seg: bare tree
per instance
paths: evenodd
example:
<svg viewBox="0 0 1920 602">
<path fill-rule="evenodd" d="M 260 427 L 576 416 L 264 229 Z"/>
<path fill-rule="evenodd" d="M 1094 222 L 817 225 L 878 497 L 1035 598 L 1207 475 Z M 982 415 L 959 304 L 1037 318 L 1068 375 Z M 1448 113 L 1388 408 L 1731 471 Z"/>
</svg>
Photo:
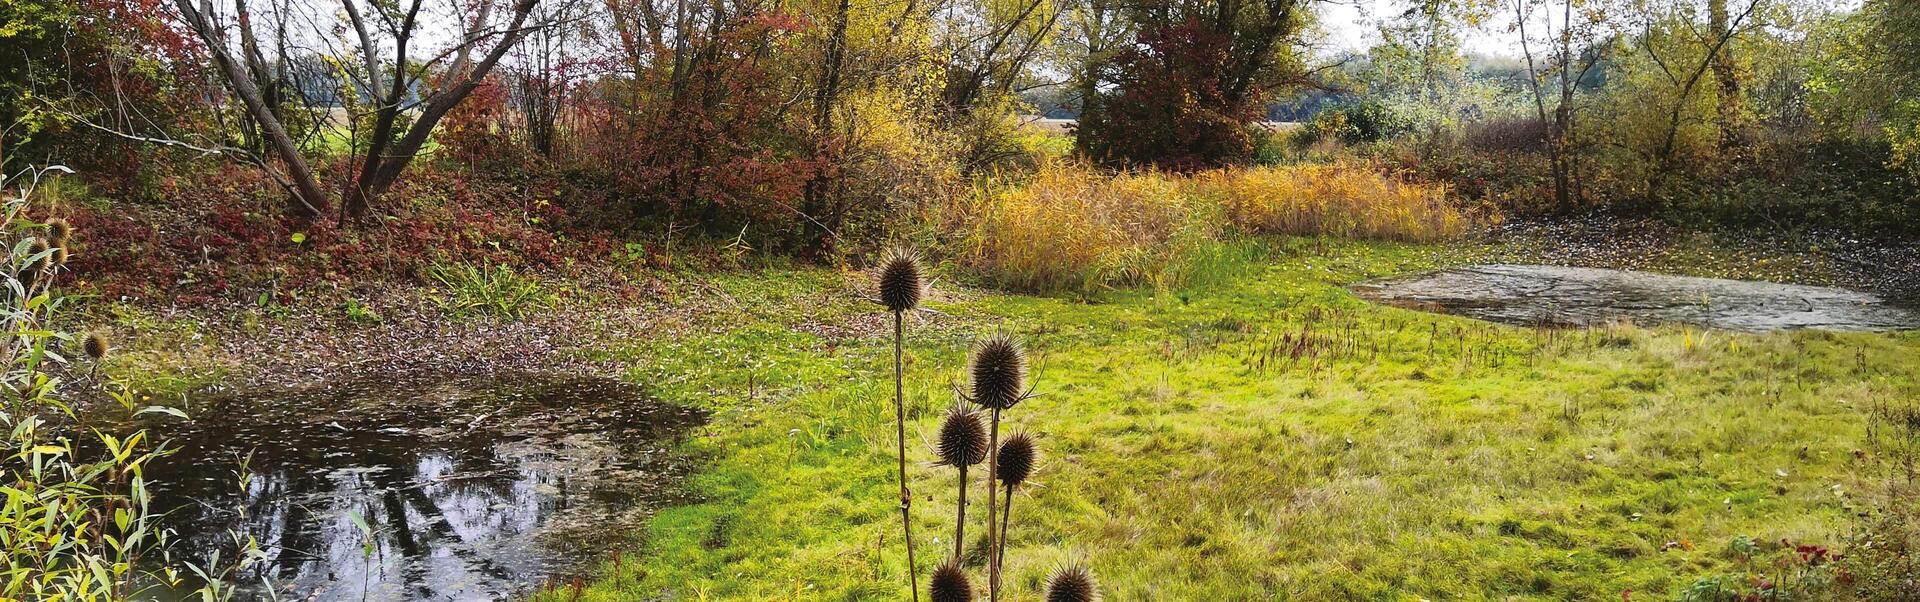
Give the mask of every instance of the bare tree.
<svg viewBox="0 0 1920 602">
<path fill-rule="evenodd" d="M 1556 206 L 1563 209 L 1572 207 L 1575 199 L 1579 197 L 1577 131 L 1579 107 L 1575 104 L 1579 87 L 1614 44 L 1618 36 L 1604 21 L 1600 10 L 1583 10 L 1576 14 L 1573 0 L 1561 0 L 1558 23 L 1548 0 L 1513 0 L 1515 26 L 1528 70 L 1528 82 L 1538 117 L 1547 127 L 1547 150 Z M 1528 26 L 1537 14 L 1545 18 L 1541 38 L 1549 42 L 1547 55 L 1537 58 Z M 1553 104 L 1549 109 L 1549 92 L 1542 83 L 1554 83 Z"/>
<path fill-rule="evenodd" d="M 361 0 L 340 0 L 362 64 L 347 74 L 371 99 L 368 114 L 352 117 L 370 117 L 373 123 L 364 147 L 353 160 L 354 171 L 344 189 L 340 219 L 364 217 L 373 199 L 389 190 L 430 138 L 438 121 L 468 97 L 527 32 L 556 24 L 552 19 L 530 21 L 529 17 L 541 0 L 513 0 L 505 25 L 492 25 L 493 0 L 478 0 L 478 4 L 455 12 L 462 25 L 457 40 L 422 62 L 412 57 L 423 26 L 424 0 L 406 0 L 404 4 Z M 277 95 L 286 87 L 277 85 L 272 95 L 262 90 L 261 81 L 285 82 L 286 57 L 271 67 L 260 53 L 260 35 L 244 0 L 235 0 L 235 23 L 227 23 L 212 0 L 174 0 L 186 24 L 202 39 L 228 88 L 241 100 L 253 128 L 286 167 L 286 176 L 303 215 L 316 216 L 330 203 L 300 152 L 300 145 L 289 135 Z M 274 37 L 283 45 L 288 36 L 283 15 Z M 237 47 L 228 40 L 226 29 L 237 28 L 241 39 Z"/>
<path fill-rule="evenodd" d="M 374 123 L 366 150 L 359 160 L 359 171 L 342 202 L 342 218 L 359 218 L 367 212 L 372 199 L 390 189 L 428 140 L 437 122 L 477 88 L 487 75 L 530 30 L 553 26 L 553 20 L 529 24 L 529 16 L 541 0 L 514 0 L 507 25 L 498 28 L 487 26 L 493 5 L 490 0 L 481 0 L 475 17 L 453 45 L 416 68 L 410 68 L 408 50 L 419 31 L 422 0 L 411 0 L 404 10 L 377 2 L 368 2 L 375 15 L 381 19 L 392 41 L 390 85 L 374 110 Z M 356 0 L 342 0 L 369 70 L 369 80 L 378 82 L 376 52 L 366 20 L 355 6 Z M 438 76 L 441 85 L 433 86 L 424 76 L 435 73 L 435 66 L 451 57 L 451 63 Z M 404 114 L 414 109 L 419 112 L 405 128 L 405 135 L 396 136 Z M 472 60 L 476 50 L 489 40 L 495 43 L 478 61 Z"/>
<path fill-rule="evenodd" d="M 1010 91 L 1052 32 L 1062 12 L 1047 0 L 1020 0 L 1017 11 L 1009 15 L 995 15 L 990 3 L 981 3 L 979 14 L 955 14 L 952 10 L 945 21 L 949 32 L 946 47 L 948 52 L 946 84 L 941 97 L 944 109 L 951 115 L 965 115 L 986 92 L 1006 93 Z M 966 8 L 958 2 L 952 8 Z"/>
<path fill-rule="evenodd" d="M 1704 51 L 1692 65 L 1677 65 L 1660 55 L 1653 22 L 1648 24 L 1641 45 L 1676 93 L 1671 106 L 1666 107 L 1666 118 L 1660 143 L 1651 159 L 1658 167 L 1655 178 L 1664 177 L 1673 170 L 1680 131 L 1686 120 L 1686 108 L 1710 71 L 1714 73 L 1719 85 L 1716 111 L 1722 147 L 1732 143 L 1738 118 L 1740 86 L 1729 55 L 1729 45 L 1753 25 L 1751 19 L 1761 5 L 1763 0 L 1749 0 L 1738 14 L 1728 15 L 1726 0 L 1709 0 L 1709 32 L 1693 32 Z M 1681 22 L 1691 24 L 1693 16 L 1682 16 Z"/>
<path fill-rule="evenodd" d="M 197 7 L 192 0 L 174 0 L 185 22 L 202 41 L 230 89 L 241 101 L 245 110 L 282 164 L 286 173 L 280 178 L 289 185 L 295 213 L 308 216 L 319 216 L 328 203 L 312 171 L 300 153 L 298 146 L 282 124 L 276 107 L 270 104 L 257 85 L 257 80 L 235 56 L 226 38 L 223 24 L 211 0 L 202 0 Z M 243 30 L 252 31 L 251 19 L 242 19 L 239 25 Z M 253 43 L 247 42 L 243 46 L 258 49 Z M 254 39 L 249 32 L 247 38 Z"/>
</svg>

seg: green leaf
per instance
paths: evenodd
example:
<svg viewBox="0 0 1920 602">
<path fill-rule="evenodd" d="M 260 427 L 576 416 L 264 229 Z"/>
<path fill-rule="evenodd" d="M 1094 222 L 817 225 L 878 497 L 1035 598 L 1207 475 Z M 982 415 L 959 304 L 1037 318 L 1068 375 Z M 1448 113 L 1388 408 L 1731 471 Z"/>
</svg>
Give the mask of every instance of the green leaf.
<svg viewBox="0 0 1920 602">
<path fill-rule="evenodd" d="M 303 232 L 295 232 L 290 237 L 292 242 L 298 244 L 303 243 L 306 239 L 306 234 Z"/>
</svg>

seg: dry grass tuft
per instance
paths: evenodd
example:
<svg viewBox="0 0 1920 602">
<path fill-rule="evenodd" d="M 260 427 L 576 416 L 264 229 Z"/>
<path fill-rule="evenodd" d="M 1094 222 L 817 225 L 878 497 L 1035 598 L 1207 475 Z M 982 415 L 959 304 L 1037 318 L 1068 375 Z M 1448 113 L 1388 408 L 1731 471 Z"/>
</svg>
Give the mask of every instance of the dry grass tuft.
<svg viewBox="0 0 1920 602">
<path fill-rule="evenodd" d="M 985 183 L 939 218 L 961 238 L 953 250 L 962 266 L 998 286 L 1018 291 L 1090 291 L 1151 283 L 1157 286 L 1188 277 L 1194 266 L 1237 235 L 1310 235 L 1403 241 L 1434 241 L 1460 236 L 1472 221 L 1450 201 L 1443 187 L 1407 182 L 1386 176 L 1364 164 L 1347 162 L 1317 165 L 1235 168 L 1185 175 L 1132 171 L 1109 173 L 1074 163 L 1045 163 L 1023 183 Z"/>
<path fill-rule="evenodd" d="M 1229 222 L 1246 233 L 1289 235 L 1321 235 L 1345 238 L 1426 242 L 1457 237 L 1466 231 L 1469 219 L 1452 204 L 1442 186 L 1414 183 L 1389 178 L 1359 163 L 1326 164 L 1218 170 L 1197 174 L 1186 183 L 1191 194 L 1220 206 Z"/>
</svg>

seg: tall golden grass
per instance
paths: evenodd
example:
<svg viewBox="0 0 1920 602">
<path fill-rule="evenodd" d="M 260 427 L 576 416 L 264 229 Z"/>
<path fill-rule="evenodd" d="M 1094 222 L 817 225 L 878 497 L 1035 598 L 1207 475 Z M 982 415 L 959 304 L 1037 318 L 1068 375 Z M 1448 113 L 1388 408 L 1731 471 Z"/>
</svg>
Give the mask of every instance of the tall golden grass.
<svg viewBox="0 0 1920 602">
<path fill-rule="evenodd" d="M 1444 187 L 1395 180 L 1357 163 L 1322 164 L 1207 171 L 1185 180 L 1189 194 L 1221 207 L 1228 222 L 1247 233 L 1289 235 L 1320 235 L 1348 238 L 1427 242 L 1460 236 L 1469 224 L 1466 216 L 1449 201 Z"/>
<path fill-rule="evenodd" d="M 1164 287 L 1195 275 L 1197 263 L 1218 262 L 1222 245 L 1250 235 L 1311 235 L 1408 241 L 1433 241 L 1461 235 L 1469 227 L 1470 219 L 1450 203 L 1442 187 L 1395 180 L 1359 163 L 1222 169 L 1190 175 L 1144 171 L 1106 172 L 1075 163 L 1047 162 L 1021 181 L 988 180 L 942 211 L 943 230 L 960 235 L 948 248 L 962 266 L 1000 287 L 1035 292 L 1090 292 L 1105 288 L 1151 284 Z"/>
</svg>

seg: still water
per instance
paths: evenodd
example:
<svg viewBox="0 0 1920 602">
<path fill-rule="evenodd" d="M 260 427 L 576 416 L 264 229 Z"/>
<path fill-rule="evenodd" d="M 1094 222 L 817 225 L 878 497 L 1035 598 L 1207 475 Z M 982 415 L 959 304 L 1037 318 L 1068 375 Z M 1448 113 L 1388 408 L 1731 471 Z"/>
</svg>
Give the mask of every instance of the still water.
<svg viewBox="0 0 1920 602">
<path fill-rule="evenodd" d="M 515 596 L 549 580 L 566 581 L 628 545 L 650 512 L 676 501 L 679 477 L 689 471 L 688 459 L 672 453 L 676 439 L 706 420 L 700 412 L 652 400 L 638 387 L 605 378 L 511 374 L 480 377 L 433 375 L 368 378 L 297 390 L 218 395 L 188 401 L 192 421 L 159 426 L 155 433 L 179 450 L 147 471 L 156 485 L 156 509 L 174 508 L 165 521 L 175 531 L 174 554 L 204 562 L 216 552 L 231 559 L 237 538 L 256 537 L 267 560 L 237 579 L 245 590 L 240 599 L 353 600 L 481 600 Z"/>
</svg>

